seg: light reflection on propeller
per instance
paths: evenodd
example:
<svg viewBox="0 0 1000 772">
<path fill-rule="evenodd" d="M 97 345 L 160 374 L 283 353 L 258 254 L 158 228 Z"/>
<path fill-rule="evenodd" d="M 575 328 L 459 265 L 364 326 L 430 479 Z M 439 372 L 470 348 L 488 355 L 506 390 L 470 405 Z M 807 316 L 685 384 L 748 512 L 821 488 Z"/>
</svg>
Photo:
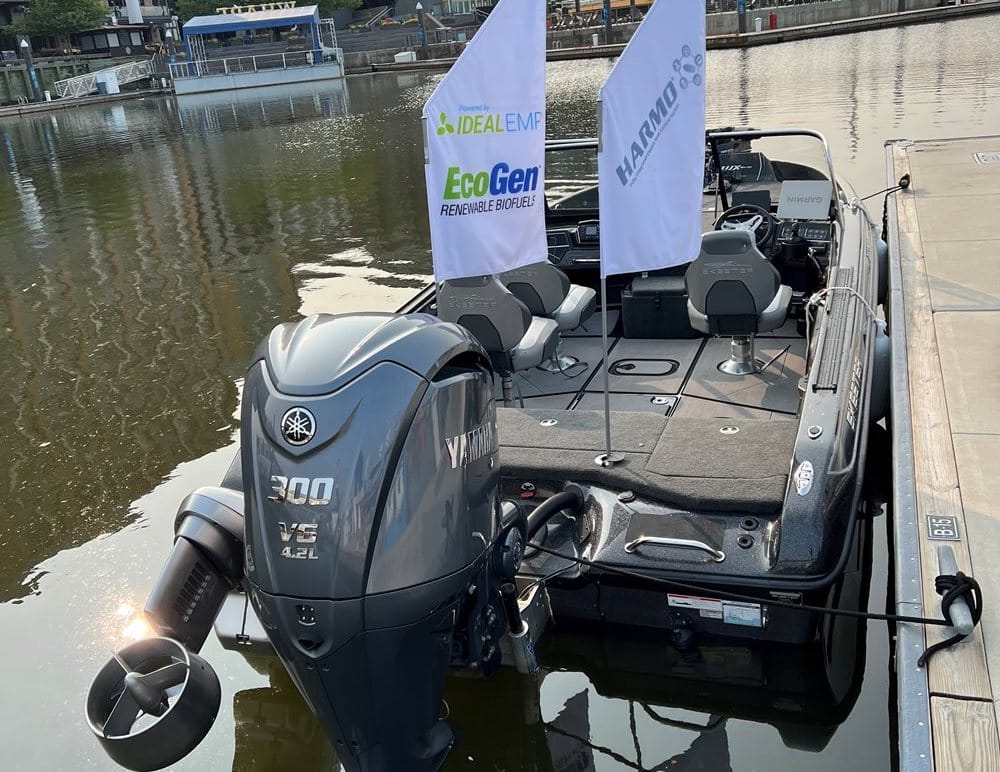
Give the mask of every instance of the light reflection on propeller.
<svg viewBox="0 0 1000 772">
<path fill-rule="evenodd" d="M 156 632 L 146 619 L 142 611 L 138 611 L 127 602 L 122 602 L 114 614 L 121 620 L 120 637 L 123 641 L 133 642 L 156 636 Z"/>
</svg>

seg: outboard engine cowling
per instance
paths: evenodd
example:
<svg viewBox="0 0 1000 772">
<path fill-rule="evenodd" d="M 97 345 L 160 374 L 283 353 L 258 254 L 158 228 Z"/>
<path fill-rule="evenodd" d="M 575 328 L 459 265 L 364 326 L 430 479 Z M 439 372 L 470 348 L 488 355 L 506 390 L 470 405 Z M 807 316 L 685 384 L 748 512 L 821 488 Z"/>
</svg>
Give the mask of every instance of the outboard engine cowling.
<svg viewBox="0 0 1000 772">
<path fill-rule="evenodd" d="M 241 433 L 245 513 L 245 588 L 277 652 L 315 714 L 324 724 L 347 770 L 433 771 L 441 764 L 454 739 L 449 724 L 440 719 L 445 672 L 451 663 L 492 668 L 500 662 L 498 639 L 505 631 L 494 553 L 501 535 L 510 536 L 500 507 L 498 446 L 489 359 L 475 340 L 461 328 L 425 315 L 356 314 L 339 316 L 319 315 L 277 327 L 257 352 L 244 384 Z"/>
</svg>

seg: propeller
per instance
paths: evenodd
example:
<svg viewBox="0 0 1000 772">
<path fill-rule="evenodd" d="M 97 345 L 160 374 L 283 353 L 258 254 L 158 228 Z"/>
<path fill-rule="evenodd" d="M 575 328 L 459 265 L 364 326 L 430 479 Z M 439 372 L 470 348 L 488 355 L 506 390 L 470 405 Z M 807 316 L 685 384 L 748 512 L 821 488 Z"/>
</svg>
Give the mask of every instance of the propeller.
<svg viewBox="0 0 1000 772">
<path fill-rule="evenodd" d="M 87 697 L 87 722 L 110 757 L 123 767 L 140 772 L 161 769 L 181 759 L 201 741 L 212 726 L 221 701 L 221 691 L 217 677 L 208 663 L 176 641 L 166 638 L 150 638 L 129 645 L 113 654 L 94 680 Z"/>
</svg>

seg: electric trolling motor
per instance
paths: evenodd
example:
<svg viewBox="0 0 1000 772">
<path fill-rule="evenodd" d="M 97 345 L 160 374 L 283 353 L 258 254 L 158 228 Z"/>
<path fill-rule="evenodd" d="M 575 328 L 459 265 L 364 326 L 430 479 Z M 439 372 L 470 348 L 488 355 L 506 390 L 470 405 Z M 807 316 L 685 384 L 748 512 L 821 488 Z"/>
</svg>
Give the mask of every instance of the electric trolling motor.
<svg viewBox="0 0 1000 772">
<path fill-rule="evenodd" d="M 216 716 L 221 696 L 218 678 L 198 653 L 228 592 L 243 587 L 276 652 L 350 772 L 424 772 L 439 768 L 455 739 L 451 728 L 440 716 L 445 675 L 450 666 L 477 668 L 489 673 L 500 665 L 499 640 L 511 627 L 516 638 L 526 633 L 509 586 L 519 566 L 527 525 L 516 506 L 500 503 L 498 445 L 491 362 L 479 344 L 462 328 L 423 314 L 395 314 L 318 315 L 278 326 L 256 351 L 246 377 L 242 403 L 240 464 L 219 487 L 201 488 L 185 499 L 176 518 L 174 547 L 147 601 L 145 615 L 159 636 L 126 646 L 98 673 L 87 698 L 87 720 L 110 757 L 131 770 L 156 770 L 176 762 L 203 740 Z"/>
</svg>

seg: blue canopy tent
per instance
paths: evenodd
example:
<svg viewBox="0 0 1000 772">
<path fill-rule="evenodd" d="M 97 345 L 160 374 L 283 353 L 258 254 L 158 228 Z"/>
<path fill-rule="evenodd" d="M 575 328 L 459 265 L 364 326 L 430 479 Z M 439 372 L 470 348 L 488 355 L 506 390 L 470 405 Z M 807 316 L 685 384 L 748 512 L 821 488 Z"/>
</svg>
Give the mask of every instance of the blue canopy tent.
<svg viewBox="0 0 1000 772">
<path fill-rule="evenodd" d="M 299 26 L 311 40 L 313 50 L 318 50 L 322 47 L 319 33 L 319 14 L 317 5 L 236 13 L 228 13 L 193 17 L 182 26 L 185 48 L 189 62 L 196 62 L 203 59 L 203 54 L 195 57 L 195 52 L 204 52 L 204 46 L 199 44 L 204 36 L 230 32 L 237 33 L 265 29 L 275 29 Z"/>
</svg>

